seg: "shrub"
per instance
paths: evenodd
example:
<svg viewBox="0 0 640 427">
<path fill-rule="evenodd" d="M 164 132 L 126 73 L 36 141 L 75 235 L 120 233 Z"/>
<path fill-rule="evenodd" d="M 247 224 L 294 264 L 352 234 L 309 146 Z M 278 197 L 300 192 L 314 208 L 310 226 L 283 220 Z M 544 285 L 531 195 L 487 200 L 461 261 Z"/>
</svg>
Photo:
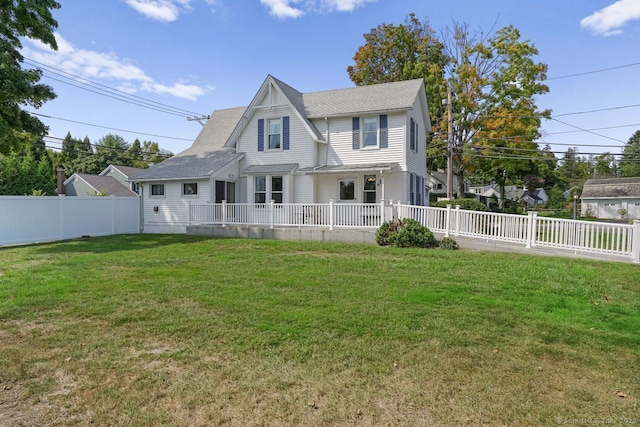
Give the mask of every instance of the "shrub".
<svg viewBox="0 0 640 427">
<path fill-rule="evenodd" d="M 448 237 L 444 237 L 439 243 L 438 247 L 440 248 L 438 249 L 449 250 L 455 250 L 459 249 L 459 245 L 457 243 L 454 239 Z"/>
<path fill-rule="evenodd" d="M 376 242 L 382 246 L 388 245 L 400 247 L 419 247 L 423 248 L 435 246 L 436 242 L 435 238 L 430 230 L 415 220 L 406 217 L 405 219 L 385 222 L 376 232 Z"/>
<path fill-rule="evenodd" d="M 479 211 L 488 211 L 487 207 L 483 203 L 478 200 L 474 198 L 467 198 L 463 199 L 457 199 L 445 201 L 441 201 L 434 204 L 433 206 L 438 207 L 446 207 L 448 203 L 454 206 L 459 205 L 461 209 Z"/>
</svg>

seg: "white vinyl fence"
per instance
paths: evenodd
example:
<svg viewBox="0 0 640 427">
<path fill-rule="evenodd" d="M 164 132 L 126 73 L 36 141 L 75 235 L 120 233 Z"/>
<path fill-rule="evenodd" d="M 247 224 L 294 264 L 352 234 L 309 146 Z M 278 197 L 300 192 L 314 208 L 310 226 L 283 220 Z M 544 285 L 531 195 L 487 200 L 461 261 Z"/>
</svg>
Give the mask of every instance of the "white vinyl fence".
<svg viewBox="0 0 640 427">
<path fill-rule="evenodd" d="M 5 245 L 62 240 L 86 236 L 99 236 L 140 232 L 140 202 L 138 197 L 62 197 L 0 196 L 0 246 Z"/>
<path fill-rule="evenodd" d="M 526 215 L 519 215 L 463 210 L 458 207 L 436 208 L 379 202 L 375 204 L 349 204 L 343 203 L 311 204 L 231 204 L 224 202 L 220 204 L 190 204 L 189 209 L 189 221 L 190 225 L 211 224 L 224 226 L 231 225 L 259 225 L 271 227 L 326 227 L 332 230 L 336 228 L 377 228 L 385 221 L 395 218 L 414 218 L 434 232 L 442 233 L 447 237 L 458 236 L 485 240 L 509 242 L 523 245 L 527 248 L 546 247 L 631 258 L 634 262 L 640 262 L 640 221 L 636 221 L 633 225 L 596 222 L 540 217 L 534 211 Z"/>
</svg>

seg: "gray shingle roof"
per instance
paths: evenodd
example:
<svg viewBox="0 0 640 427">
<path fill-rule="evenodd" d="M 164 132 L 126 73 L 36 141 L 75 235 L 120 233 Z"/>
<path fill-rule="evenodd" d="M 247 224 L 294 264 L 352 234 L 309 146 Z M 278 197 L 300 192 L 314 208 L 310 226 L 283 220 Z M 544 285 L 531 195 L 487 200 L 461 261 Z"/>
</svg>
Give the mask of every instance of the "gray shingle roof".
<svg viewBox="0 0 640 427">
<path fill-rule="evenodd" d="M 307 174 L 320 173 L 353 172 L 381 170 L 391 170 L 399 164 L 394 162 L 392 163 L 377 163 L 359 164 L 339 165 L 315 167 L 308 167 L 299 170 Z"/>
<path fill-rule="evenodd" d="M 111 165 L 111 166 L 119 171 L 123 174 L 128 178 L 135 176 L 145 170 L 144 168 L 139 168 L 127 166 L 115 165 Z"/>
<path fill-rule="evenodd" d="M 318 141 L 325 139 L 310 119 L 403 110 L 411 109 L 415 99 L 422 87 L 421 79 L 318 92 L 302 93 L 272 76 L 268 76 L 286 97 Z M 190 148 L 136 175 L 135 181 L 143 181 L 208 177 L 215 171 L 243 155 L 235 153 L 235 148 L 225 146 L 246 111 L 247 106 L 214 111 L 212 115 Z"/>
<path fill-rule="evenodd" d="M 640 177 L 634 178 L 622 178 L 600 179 L 591 179 L 586 181 L 583 187 L 583 191 L 581 195 L 581 199 L 588 198 L 640 198 Z"/>
<path fill-rule="evenodd" d="M 97 191 L 108 196 L 118 196 L 135 197 L 137 195 L 114 178 L 109 176 L 105 176 L 77 173 L 76 175 L 83 180 Z"/>
<path fill-rule="evenodd" d="M 246 109 L 246 107 L 234 108 L 214 111 L 190 148 L 170 158 L 143 171 L 135 177 L 135 181 L 145 181 L 190 178 L 203 178 L 208 177 L 216 171 L 242 155 L 237 154 L 235 148 L 223 146 Z"/>
<path fill-rule="evenodd" d="M 292 163 L 290 164 L 281 164 L 259 165 L 253 165 L 249 166 L 241 172 L 249 175 L 262 174 L 288 173 L 298 167 L 298 163 Z"/>
</svg>

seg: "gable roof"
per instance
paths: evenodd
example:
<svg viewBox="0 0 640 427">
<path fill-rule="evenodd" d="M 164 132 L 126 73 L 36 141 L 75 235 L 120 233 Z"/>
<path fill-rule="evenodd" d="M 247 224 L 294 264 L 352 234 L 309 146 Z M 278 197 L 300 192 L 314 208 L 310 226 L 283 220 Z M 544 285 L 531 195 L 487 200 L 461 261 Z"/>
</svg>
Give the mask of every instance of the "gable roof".
<svg viewBox="0 0 640 427">
<path fill-rule="evenodd" d="M 590 198 L 640 198 L 640 177 L 633 178 L 621 178 L 599 179 L 591 179 L 586 181 L 583 187 L 583 191 L 581 195 L 581 199 Z"/>
<path fill-rule="evenodd" d="M 106 175 L 111 168 L 118 171 L 127 178 L 132 177 L 140 173 L 146 169 L 142 168 L 139 168 L 127 166 L 115 165 L 110 165 L 102 171 L 99 175 Z"/>
<path fill-rule="evenodd" d="M 96 192 L 110 196 L 117 196 L 134 197 L 138 195 L 123 185 L 117 180 L 110 176 L 94 175 L 88 174 L 75 173 L 63 183 L 65 186 L 77 179 L 84 181 L 88 185 Z"/>
<path fill-rule="evenodd" d="M 237 154 L 234 147 L 225 147 L 225 143 L 247 107 L 234 108 L 214 111 L 194 142 L 192 146 L 176 155 L 155 165 L 135 176 L 135 181 L 144 181 L 198 178 L 207 178 L 217 170 L 235 160 L 241 158 L 243 154 Z"/>
</svg>

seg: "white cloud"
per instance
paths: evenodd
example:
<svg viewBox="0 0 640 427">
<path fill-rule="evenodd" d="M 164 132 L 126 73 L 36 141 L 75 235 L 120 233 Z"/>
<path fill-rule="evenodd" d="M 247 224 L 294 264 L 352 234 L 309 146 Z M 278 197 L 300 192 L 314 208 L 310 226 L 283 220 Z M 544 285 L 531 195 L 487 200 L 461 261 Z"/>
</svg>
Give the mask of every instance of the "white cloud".
<svg viewBox="0 0 640 427">
<path fill-rule="evenodd" d="M 180 13 L 190 9 L 191 0 L 125 0 L 128 5 L 138 12 L 152 19 L 164 22 L 171 22 L 177 20 Z"/>
<path fill-rule="evenodd" d="M 270 14 L 278 18 L 283 19 L 290 18 L 295 19 L 303 15 L 305 13 L 301 10 L 291 6 L 292 0 L 260 0 L 262 4 L 266 6 L 270 10 Z M 297 2 L 296 0 L 292 1 Z"/>
<path fill-rule="evenodd" d="M 261 3 L 268 8 L 270 14 L 280 19 L 286 19 L 288 18 L 295 19 L 309 12 L 317 11 L 328 12 L 347 12 L 352 11 L 356 8 L 374 0 L 283 0 L 260 0 Z"/>
<path fill-rule="evenodd" d="M 64 39 L 61 35 L 56 33 L 56 39 L 58 46 L 58 51 L 54 51 L 39 41 L 28 40 L 33 47 L 25 47 L 22 52 L 25 57 L 74 76 L 98 82 L 102 84 L 115 86 L 119 89 L 128 93 L 145 92 L 160 94 L 166 94 L 188 100 L 195 100 L 200 96 L 206 93 L 208 89 L 182 82 L 167 85 L 157 82 L 149 76 L 140 68 L 128 61 L 119 59 L 116 54 L 79 49 Z"/>
<path fill-rule="evenodd" d="M 582 28 L 587 28 L 598 34 L 602 34 L 606 36 L 618 34 L 622 33 L 622 27 L 626 24 L 631 21 L 640 19 L 640 1 L 636 0 L 618 0 L 612 4 L 582 19 L 580 23 Z"/>
</svg>

